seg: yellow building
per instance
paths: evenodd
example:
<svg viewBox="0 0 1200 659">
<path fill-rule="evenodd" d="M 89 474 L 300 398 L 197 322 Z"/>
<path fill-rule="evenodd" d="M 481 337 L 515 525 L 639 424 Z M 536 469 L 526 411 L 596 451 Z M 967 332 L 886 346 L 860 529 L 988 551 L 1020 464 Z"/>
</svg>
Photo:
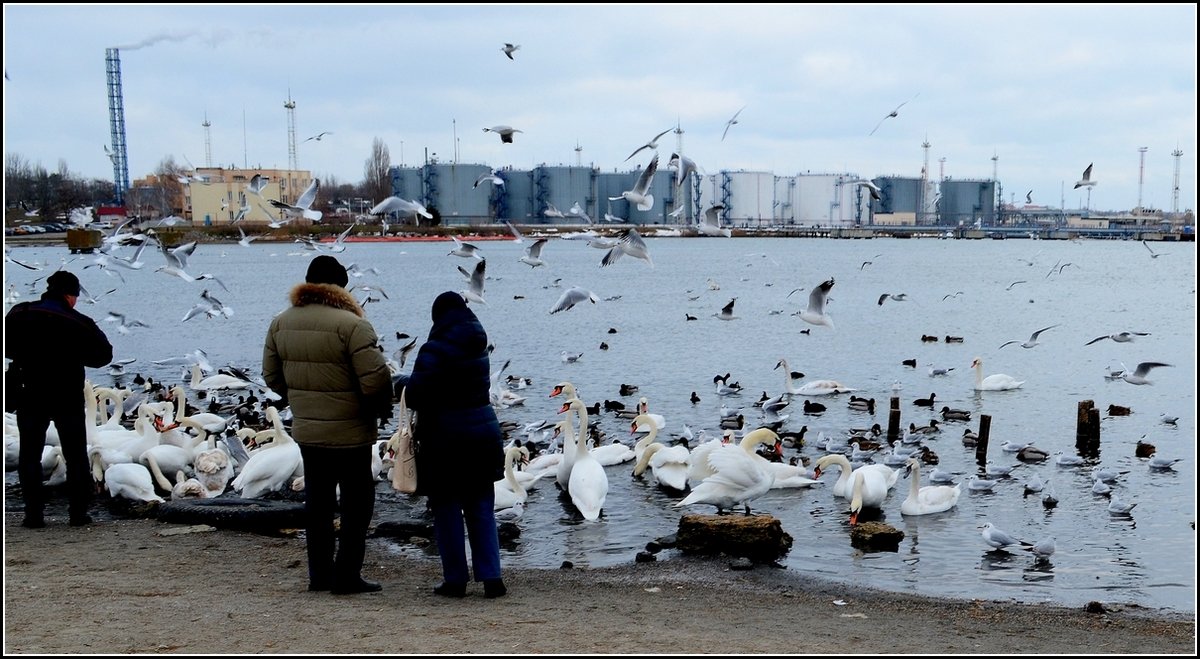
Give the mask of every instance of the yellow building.
<svg viewBox="0 0 1200 659">
<path fill-rule="evenodd" d="M 312 182 L 311 172 L 304 170 L 197 168 L 193 177 L 185 187 L 185 218 L 198 226 L 217 226 L 231 224 L 245 208 L 244 216 L 238 223 L 253 226 L 265 225 L 280 218 L 283 212 L 270 206 L 269 200 L 278 200 L 292 205 Z M 257 174 L 268 179 L 266 186 L 256 195 L 247 190 L 251 180 Z M 294 220 L 307 223 L 307 220 Z"/>
</svg>

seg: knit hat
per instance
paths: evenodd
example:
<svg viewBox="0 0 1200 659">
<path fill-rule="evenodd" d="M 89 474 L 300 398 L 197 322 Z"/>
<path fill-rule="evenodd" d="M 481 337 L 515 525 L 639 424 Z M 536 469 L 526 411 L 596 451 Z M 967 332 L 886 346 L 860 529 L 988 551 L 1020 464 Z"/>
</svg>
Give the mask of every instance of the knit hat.
<svg viewBox="0 0 1200 659">
<path fill-rule="evenodd" d="M 65 296 L 79 296 L 81 289 L 80 281 L 75 275 L 68 271 L 60 270 L 50 275 L 47 279 L 47 293 Z"/>
<path fill-rule="evenodd" d="M 346 270 L 334 257 L 327 255 L 319 255 L 311 261 L 306 274 L 306 282 L 314 284 L 334 284 L 344 288 L 348 282 L 348 276 Z"/>
</svg>

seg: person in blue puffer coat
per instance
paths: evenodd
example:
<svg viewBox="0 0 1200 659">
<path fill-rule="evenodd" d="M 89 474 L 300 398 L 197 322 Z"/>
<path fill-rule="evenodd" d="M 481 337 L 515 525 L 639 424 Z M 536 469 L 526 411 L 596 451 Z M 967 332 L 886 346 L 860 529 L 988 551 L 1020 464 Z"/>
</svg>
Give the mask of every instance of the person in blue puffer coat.
<svg viewBox="0 0 1200 659">
<path fill-rule="evenodd" d="M 418 494 L 426 495 L 434 515 L 434 531 L 443 569 L 443 583 L 433 589 L 438 596 L 464 597 L 469 578 L 465 544 L 469 537 L 475 581 L 483 581 L 485 598 L 501 597 L 507 592 L 501 576 L 498 536 L 494 512 L 494 483 L 503 476 L 503 438 L 497 417 L 490 401 L 490 367 L 487 334 L 461 294 L 448 290 L 437 297 L 432 306 L 432 326 L 427 340 L 420 348 L 407 384 L 406 404 L 417 413 L 414 439 L 417 444 Z"/>
</svg>

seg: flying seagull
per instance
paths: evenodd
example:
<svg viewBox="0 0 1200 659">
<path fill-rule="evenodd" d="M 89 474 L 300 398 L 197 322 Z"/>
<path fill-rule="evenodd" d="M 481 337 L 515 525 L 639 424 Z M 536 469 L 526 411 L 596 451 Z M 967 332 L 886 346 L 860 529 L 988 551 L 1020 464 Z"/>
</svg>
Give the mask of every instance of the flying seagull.
<svg viewBox="0 0 1200 659">
<path fill-rule="evenodd" d="M 1026 198 L 1026 203 L 1028 204 L 1032 204 L 1032 190 L 1031 190 L 1027 193 Z"/>
<path fill-rule="evenodd" d="M 869 134 L 869 136 L 874 134 L 882 124 L 888 118 L 897 117 L 899 109 L 908 102 L 916 98 L 919 94 L 919 93 L 907 101 L 903 102 L 882 119 L 880 121 L 877 125 Z"/>
<path fill-rule="evenodd" d="M 609 197 L 610 200 L 624 199 L 637 205 L 639 211 L 648 211 L 653 207 L 654 197 L 650 193 L 650 187 L 659 162 L 657 152 L 650 162 L 640 175 L 632 189 L 625 191 L 618 197 Z"/>
<path fill-rule="evenodd" d="M 493 169 L 488 172 L 481 175 L 473 184 L 472 188 L 478 188 L 479 185 L 486 182 L 490 182 L 494 185 L 504 186 L 504 180 L 498 176 L 497 171 Z"/>
<path fill-rule="evenodd" d="M 511 60 L 515 60 L 513 53 L 520 48 L 520 44 L 505 43 L 501 49 L 507 57 Z"/>
<path fill-rule="evenodd" d="M 403 216 L 412 215 L 418 215 L 426 217 L 428 219 L 432 219 L 432 214 L 419 202 L 406 200 L 396 196 L 391 196 L 378 204 L 369 211 L 369 215 L 377 215 L 395 212 Z"/>
<path fill-rule="evenodd" d="M 503 143 L 513 143 L 513 134 L 519 132 L 524 132 L 505 125 L 498 125 L 488 128 L 486 127 L 482 129 L 485 132 L 493 132 L 499 134 Z"/>
<path fill-rule="evenodd" d="M 738 123 L 738 117 L 740 114 L 740 112 L 744 110 L 746 106 L 744 106 L 736 112 L 726 123 L 723 133 L 722 138 L 722 142 L 727 135 L 729 128 Z"/>
<path fill-rule="evenodd" d="M 873 200 L 881 200 L 881 188 L 872 181 L 867 179 L 857 179 L 847 182 L 850 184 L 856 184 L 868 189 L 870 191 L 870 195 Z"/>
<path fill-rule="evenodd" d="M 1137 332 L 1123 331 L 1118 333 L 1097 337 L 1084 345 L 1090 345 L 1105 339 L 1109 339 L 1119 343 L 1131 342 L 1138 336 L 1146 336 L 1151 333 L 1145 332 Z"/>
<path fill-rule="evenodd" d="M 734 306 L 737 298 L 735 297 L 730 300 L 728 304 L 723 307 L 721 311 L 713 314 L 716 317 L 721 320 L 731 320 L 739 318 L 734 313 Z"/>
<path fill-rule="evenodd" d="M 645 144 L 639 147 L 626 158 L 627 161 L 644 149 L 657 149 L 659 139 L 664 135 L 673 130 L 669 128 L 668 130 L 663 131 L 650 140 Z"/>
<path fill-rule="evenodd" d="M 1146 249 L 1150 252 L 1152 258 L 1157 258 L 1164 253 L 1158 253 L 1153 251 L 1144 239 L 1141 242 Z"/>
<path fill-rule="evenodd" d="M 1039 335 L 1043 332 L 1053 328 L 1058 327 L 1058 324 L 1046 327 L 1045 327 L 1032 333 L 1029 339 L 1023 342 L 1016 340 L 1011 340 L 1002 344 L 999 349 L 1011 344 L 1018 344 L 1027 349 L 1032 348 L 1040 344 L 1038 340 Z"/>
<path fill-rule="evenodd" d="M 317 141 L 321 141 L 324 135 L 333 134 L 329 131 L 323 131 L 315 135 L 305 139 L 304 142 L 315 140 Z"/>
<path fill-rule="evenodd" d="M 468 284 L 468 288 L 460 292 L 468 302 L 477 302 L 481 304 L 488 304 L 483 297 L 486 265 L 486 260 L 476 255 L 479 260 L 472 272 Z"/>
<path fill-rule="evenodd" d="M 1088 164 L 1088 166 L 1084 171 L 1081 179 L 1074 185 L 1074 189 L 1077 189 L 1081 187 L 1092 186 L 1096 185 L 1096 181 L 1091 180 L 1093 164 Z"/>
<path fill-rule="evenodd" d="M 285 216 L 293 218 L 301 216 L 312 221 L 319 221 L 324 213 L 320 211 L 311 209 L 319 190 L 320 185 L 318 177 L 313 179 L 309 186 L 292 205 L 278 200 L 268 200 L 273 207 L 283 210 Z"/>
<path fill-rule="evenodd" d="M 542 249 L 549 240 L 545 238 L 539 238 L 529 245 L 526 249 L 526 254 L 519 259 L 520 262 L 525 263 L 535 268 L 545 264 L 540 255 Z"/>
<path fill-rule="evenodd" d="M 589 301 L 594 304 L 598 302 L 599 298 L 592 292 L 577 286 L 566 289 L 549 311 L 552 314 L 570 309 L 580 302 Z"/>
<path fill-rule="evenodd" d="M 807 308 L 800 313 L 800 318 L 806 322 L 815 325 L 822 325 L 834 329 L 832 320 L 825 311 L 825 306 L 828 294 L 835 282 L 832 277 L 811 291 Z"/>
<path fill-rule="evenodd" d="M 1131 384 L 1139 385 L 1152 384 L 1146 377 L 1153 368 L 1160 367 L 1169 367 L 1173 365 L 1169 364 L 1156 362 L 1143 362 L 1138 364 L 1135 370 L 1131 373 L 1122 362 L 1123 371 L 1121 377 L 1123 380 Z"/>
</svg>

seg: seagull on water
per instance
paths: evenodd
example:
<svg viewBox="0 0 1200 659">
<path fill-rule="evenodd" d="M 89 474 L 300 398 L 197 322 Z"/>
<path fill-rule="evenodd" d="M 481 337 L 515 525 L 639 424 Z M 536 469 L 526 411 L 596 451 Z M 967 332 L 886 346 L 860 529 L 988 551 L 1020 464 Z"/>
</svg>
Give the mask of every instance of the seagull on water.
<svg viewBox="0 0 1200 659">
<path fill-rule="evenodd" d="M 1008 533 L 994 526 L 990 521 L 983 525 L 981 534 L 985 543 L 994 548 L 999 549 L 1003 549 L 1012 545 L 1018 545 L 1020 548 L 1028 550 L 1032 547 L 1031 543 L 1017 539 Z"/>
</svg>

